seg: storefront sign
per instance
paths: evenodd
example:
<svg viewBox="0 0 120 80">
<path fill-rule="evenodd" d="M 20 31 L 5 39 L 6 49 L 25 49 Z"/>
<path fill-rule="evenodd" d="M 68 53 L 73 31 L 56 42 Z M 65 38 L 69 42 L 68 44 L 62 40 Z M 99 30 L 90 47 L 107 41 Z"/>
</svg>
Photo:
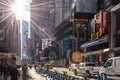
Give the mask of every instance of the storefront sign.
<svg viewBox="0 0 120 80">
<path fill-rule="evenodd" d="M 89 47 L 92 46 L 103 43 L 108 41 L 108 35 L 104 36 L 99 39 L 95 41 L 88 42 L 81 45 L 81 48 Z"/>
<path fill-rule="evenodd" d="M 106 29 L 108 29 L 108 11 L 106 10 L 101 10 L 100 13 L 100 19 L 99 17 L 100 21 L 100 27 Z"/>
<path fill-rule="evenodd" d="M 100 42 L 98 43 L 103 43 L 107 41 L 108 41 L 108 35 L 101 37 L 98 41 Z"/>
<path fill-rule="evenodd" d="M 96 33 L 92 33 L 91 36 L 91 40 L 97 40 L 98 38 L 98 32 L 94 32 Z"/>
<path fill-rule="evenodd" d="M 78 18 L 74 19 L 75 24 L 75 28 L 76 27 L 79 27 L 88 22 L 88 19 L 76 19 Z M 79 25 L 80 26 L 78 26 L 78 25 Z"/>
</svg>

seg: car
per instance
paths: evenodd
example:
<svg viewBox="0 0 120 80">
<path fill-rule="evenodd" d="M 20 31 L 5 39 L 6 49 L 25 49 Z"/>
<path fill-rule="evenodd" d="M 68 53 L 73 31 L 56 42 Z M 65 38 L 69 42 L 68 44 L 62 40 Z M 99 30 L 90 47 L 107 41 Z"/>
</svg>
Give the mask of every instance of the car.
<svg viewBox="0 0 120 80">
<path fill-rule="evenodd" d="M 75 75 L 82 74 L 83 76 L 90 77 L 92 76 L 90 75 L 97 75 L 98 74 L 101 67 L 95 66 L 97 65 L 93 62 L 82 62 L 77 65 L 76 66 L 76 70 L 75 68 L 74 73 Z"/>
<path fill-rule="evenodd" d="M 74 71 L 75 68 L 76 70 L 76 65 L 78 64 L 73 63 L 69 65 L 69 71 Z"/>
<path fill-rule="evenodd" d="M 48 64 L 43 67 L 46 69 L 53 69 L 53 65 L 49 64 Z"/>
<path fill-rule="evenodd" d="M 44 64 L 44 68 L 49 69 L 53 69 L 53 68 L 55 61 L 53 60 L 49 61 L 48 62 Z"/>
</svg>

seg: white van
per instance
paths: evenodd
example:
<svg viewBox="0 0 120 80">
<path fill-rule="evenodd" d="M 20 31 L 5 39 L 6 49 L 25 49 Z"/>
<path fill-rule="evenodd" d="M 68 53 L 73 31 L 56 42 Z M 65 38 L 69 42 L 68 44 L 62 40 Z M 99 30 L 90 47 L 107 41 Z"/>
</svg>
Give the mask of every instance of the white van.
<svg viewBox="0 0 120 80">
<path fill-rule="evenodd" d="M 102 73 L 107 75 L 108 78 L 114 79 L 118 78 L 120 80 L 120 57 L 114 57 L 107 60 L 107 61 L 101 69 L 100 68 L 99 74 L 103 74 Z"/>
</svg>

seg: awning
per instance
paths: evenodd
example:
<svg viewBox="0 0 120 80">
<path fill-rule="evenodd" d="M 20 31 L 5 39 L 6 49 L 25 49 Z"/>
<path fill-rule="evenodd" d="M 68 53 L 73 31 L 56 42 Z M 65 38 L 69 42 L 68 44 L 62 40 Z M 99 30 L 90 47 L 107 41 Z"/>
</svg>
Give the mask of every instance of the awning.
<svg viewBox="0 0 120 80">
<path fill-rule="evenodd" d="M 84 48 L 93 46 L 107 42 L 108 42 L 108 35 L 106 35 L 104 36 L 99 39 L 95 41 L 93 41 L 87 42 L 81 45 L 80 48 Z"/>
</svg>

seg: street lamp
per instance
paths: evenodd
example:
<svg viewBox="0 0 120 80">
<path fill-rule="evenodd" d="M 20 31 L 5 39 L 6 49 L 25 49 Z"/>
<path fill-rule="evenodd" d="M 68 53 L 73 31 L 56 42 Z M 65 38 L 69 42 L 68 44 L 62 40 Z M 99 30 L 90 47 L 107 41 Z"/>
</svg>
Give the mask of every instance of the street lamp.
<svg viewBox="0 0 120 80">
<path fill-rule="evenodd" d="M 29 32 L 27 31 L 25 31 L 26 39 L 26 56 L 27 54 L 26 59 L 28 59 L 28 54 L 27 56 L 28 52 L 28 38 Z"/>
</svg>

